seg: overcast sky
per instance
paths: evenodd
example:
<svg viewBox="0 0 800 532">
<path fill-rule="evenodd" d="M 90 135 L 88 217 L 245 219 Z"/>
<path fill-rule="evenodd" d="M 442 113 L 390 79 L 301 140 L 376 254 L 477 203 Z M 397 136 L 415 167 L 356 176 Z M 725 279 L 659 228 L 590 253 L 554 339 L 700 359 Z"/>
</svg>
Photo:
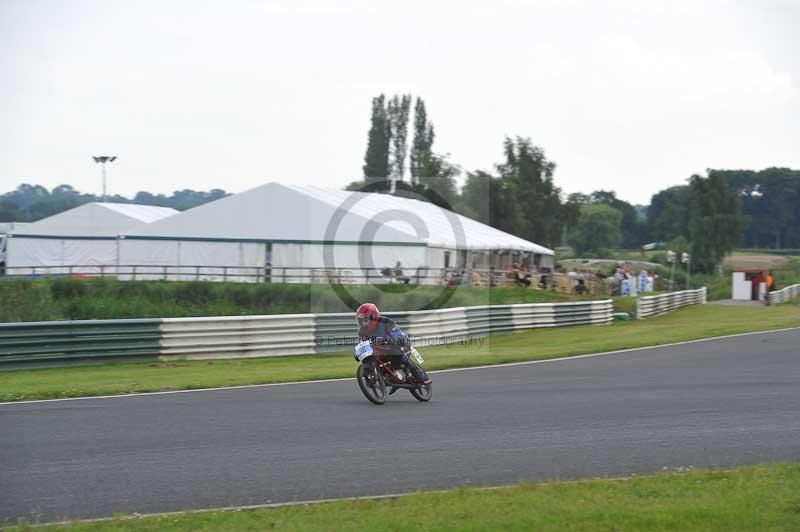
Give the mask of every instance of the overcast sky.
<svg viewBox="0 0 800 532">
<path fill-rule="evenodd" d="M 129 195 L 139 190 L 166 193 L 182 188 L 240 191 L 271 181 L 341 186 L 361 176 L 372 97 L 380 92 L 422 95 L 437 131 L 435 147 L 467 170 L 489 169 L 500 159 L 503 136 L 530 136 L 557 163 L 556 182 L 566 192 L 612 189 L 629 202 L 648 203 L 651 194 L 709 168 L 800 167 L 800 2 L 791 0 L 717 1 L 435 1 L 286 0 L 264 1 L 82 1 L 0 0 L 0 193 L 26 182 L 52 187 L 66 182 L 83 191 L 99 192 L 101 178 L 91 155 L 119 155 L 110 168 L 110 192 Z"/>
</svg>

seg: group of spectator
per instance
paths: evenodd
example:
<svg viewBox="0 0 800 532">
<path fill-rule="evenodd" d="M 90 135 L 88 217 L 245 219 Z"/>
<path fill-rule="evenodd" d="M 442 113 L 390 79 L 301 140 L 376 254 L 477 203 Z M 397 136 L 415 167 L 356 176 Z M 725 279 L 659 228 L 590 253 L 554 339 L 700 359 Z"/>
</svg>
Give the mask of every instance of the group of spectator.
<svg viewBox="0 0 800 532">
<path fill-rule="evenodd" d="M 554 288 L 553 274 L 559 272 L 560 268 L 558 267 L 554 270 L 547 267 L 538 267 L 534 265 L 528 266 L 517 263 L 511 263 L 504 272 L 497 271 L 492 265 L 489 270 L 489 286 L 492 287 L 504 284 L 512 284 L 516 286 L 530 287 L 534 285 L 539 288 L 545 290 L 550 288 Z"/>
<path fill-rule="evenodd" d="M 590 293 L 623 294 L 623 282 L 628 282 L 627 286 L 638 282 L 637 273 L 627 264 L 619 263 L 609 276 L 602 272 L 580 271 L 573 267 L 567 270 L 558 265 L 553 268 L 530 266 L 514 262 L 509 265 L 503 270 L 491 266 L 487 272 L 475 269 L 468 271 L 464 269 L 448 269 L 443 272 L 442 279 L 443 284 L 454 286 L 468 283 L 474 285 L 485 285 L 490 287 L 505 286 L 519 286 L 527 288 L 533 287 L 544 290 L 569 291 L 578 295 L 584 295 Z M 406 284 L 410 283 L 410 278 L 404 275 L 401 263 L 398 261 L 393 268 L 381 268 L 381 275 L 390 282 Z M 645 272 L 651 288 L 653 281 L 649 274 Z"/>
<path fill-rule="evenodd" d="M 541 289 L 557 289 L 561 291 L 567 290 L 578 295 L 586 295 L 591 291 L 612 294 L 623 294 L 625 285 L 631 290 L 631 286 L 639 282 L 636 272 L 627 264 L 619 263 L 611 275 L 607 276 L 601 271 L 579 271 L 574 267 L 567 270 L 558 265 L 553 269 L 533 266 L 529 269 L 516 263 L 512 263 L 506 270 L 504 276 L 495 272 L 494 268 L 490 268 L 490 286 L 497 286 L 503 277 L 517 286 L 529 287 L 533 285 Z M 645 269 L 638 273 L 644 276 L 644 282 L 646 286 L 640 287 L 641 290 L 653 290 L 655 279 Z"/>
</svg>

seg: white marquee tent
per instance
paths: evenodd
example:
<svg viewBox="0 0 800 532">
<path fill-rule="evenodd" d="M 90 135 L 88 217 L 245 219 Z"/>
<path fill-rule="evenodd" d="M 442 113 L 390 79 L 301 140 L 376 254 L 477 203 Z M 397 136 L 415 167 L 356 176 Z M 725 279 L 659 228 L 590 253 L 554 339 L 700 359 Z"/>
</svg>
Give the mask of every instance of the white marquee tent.
<svg viewBox="0 0 800 532">
<path fill-rule="evenodd" d="M 312 270 L 345 270 L 344 275 L 359 276 L 364 269 L 390 267 L 399 261 L 407 272 L 464 266 L 469 261 L 479 267 L 502 266 L 501 261 L 492 262 L 501 252 L 508 262 L 513 254 L 525 254 L 539 265 L 552 266 L 554 251 L 425 202 L 383 194 L 330 190 L 312 186 L 300 186 L 269 183 L 253 189 L 199 206 L 174 216 L 123 232 L 119 242 L 119 265 L 152 266 L 150 272 L 157 276 L 160 267 L 179 267 L 188 279 L 202 270 L 205 279 L 211 268 L 227 267 L 225 275 L 251 275 L 248 269 L 263 268 L 274 278 L 307 282 Z"/>
<path fill-rule="evenodd" d="M 9 273 L 31 273 L 28 268 L 47 266 L 49 273 L 68 272 L 55 269 L 51 267 L 82 266 L 92 268 L 73 268 L 74 272 L 95 272 L 98 266 L 112 266 L 118 264 L 118 235 L 127 230 L 177 214 L 176 210 L 169 208 L 132 204 L 104 203 L 92 202 L 13 230 L 9 233 L 7 243 L 7 265 Z"/>
</svg>

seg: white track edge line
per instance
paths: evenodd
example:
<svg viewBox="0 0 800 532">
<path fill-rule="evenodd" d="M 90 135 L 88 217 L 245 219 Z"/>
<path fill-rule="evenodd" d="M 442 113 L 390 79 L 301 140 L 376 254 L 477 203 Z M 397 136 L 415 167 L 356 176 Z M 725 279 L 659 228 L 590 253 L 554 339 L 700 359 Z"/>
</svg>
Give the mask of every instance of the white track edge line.
<svg viewBox="0 0 800 532">
<path fill-rule="evenodd" d="M 431 370 L 430 374 L 446 373 L 537 364 L 557 362 L 596 357 L 677 346 L 696 343 L 748 336 L 800 330 L 799 326 L 777 329 L 742 333 L 690 340 L 672 343 L 622 349 L 603 352 L 527 361 L 514 362 L 438 370 Z M 201 392 L 232 390 L 254 388 L 324 383 L 356 380 L 352 377 L 285 382 L 221 387 L 134 393 L 124 393 L 112 395 L 90 396 L 33 400 L 0 402 L 0 408 L 12 405 L 40 403 L 89 400 L 131 398 L 147 396 Z"/>
<path fill-rule="evenodd" d="M 352 501 L 399 499 L 417 495 L 443 494 L 462 488 L 467 488 L 479 491 L 491 491 L 509 489 L 528 483 L 523 481 L 504 485 L 492 486 L 472 486 L 468 485 L 434 490 L 424 490 L 385 494 L 304 500 L 234 506 L 191 509 L 187 510 L 139 514 L 135 513 L 118 517 L 107 517 L 83 519 L 78 519 L 70 521 L 56 521 L 28 525 L 34 528 L 41 528 L 74 524 L 86 524 L 113 521 L 126 521 L 146 518 L 190 516 L 194 514 L 202 514 L 216 512 L 250 511 L 265 509 L 275 509 L 294 506 L 326 504 L 330 503 Z M 535 482 L 537 484 L 545 484 L 553 482 L 575 484 L 598 480 L 618 482 L 627 481 L 634 477 L 639 476 L 643 477 L 660 473 L 662 471 L 657 471 L 650 474 L 613 477 L 592 477 L 564 480 L 554 479 Z M 17 525 L 9 525 L 13 527 Z"/>
</svg>

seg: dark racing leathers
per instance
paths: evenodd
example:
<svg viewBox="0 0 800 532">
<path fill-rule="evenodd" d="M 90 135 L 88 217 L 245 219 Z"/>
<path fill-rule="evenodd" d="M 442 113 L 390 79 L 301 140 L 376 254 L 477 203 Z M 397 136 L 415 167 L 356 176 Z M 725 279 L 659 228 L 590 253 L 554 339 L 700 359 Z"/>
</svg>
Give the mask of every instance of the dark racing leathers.
<svg viewBox="0 0 800 532">
<path fill-rule="evenodd" d="M 428 377 L 424 370 L 417 364 L 412 362 L 408 354 L 411 346 L 411 340 L 397 325 L 392 319 L 380 315 L 376 324 L 374 321 L 365 326 L 359 328 L 358 335 L 362 341 L 369 340 L 376 352 L 381 355 L 397 356 L 401 358 L 403 363 L 414 371 L 416 377 L 421 384 L 427 381 Z"/>
</svg>

